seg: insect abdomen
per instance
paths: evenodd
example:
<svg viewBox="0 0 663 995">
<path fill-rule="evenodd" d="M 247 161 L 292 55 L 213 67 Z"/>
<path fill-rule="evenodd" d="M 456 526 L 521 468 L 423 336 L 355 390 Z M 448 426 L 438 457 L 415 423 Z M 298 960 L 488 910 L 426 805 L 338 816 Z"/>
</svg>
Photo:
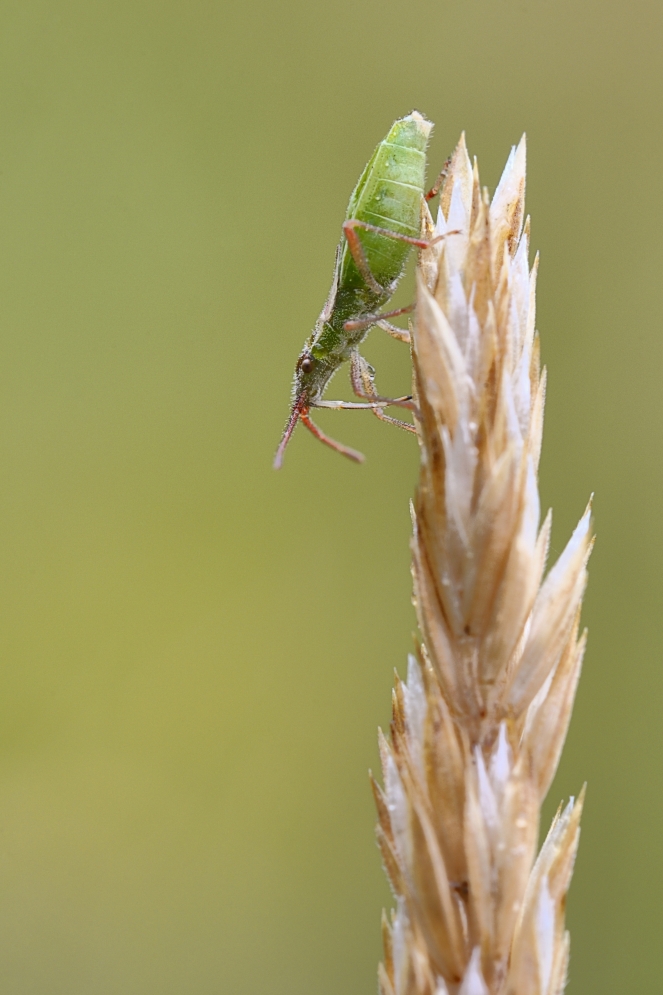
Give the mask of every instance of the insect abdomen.
<svg viewBox="0 0 663 995">
<path fill-rule="evenodd" d="M 418 237 L 420 232 L 420 214 L 425 178 L 425 151 L 432 125 L 416 111 L 406 117 L 395 122 L 386 138 L 379 144 L 364 171 L 350 200 L 347 218 L 352 218 L 408 236 Z M 361 231 L 360 236 L 371 271 L 379 283 L 386 288 L 401 276 L 410 247 L 406 244 L 371 232 Z M 346 244 L 344 248 L 339 285 L 347 289 L 364 285 Z"/>
</svg>

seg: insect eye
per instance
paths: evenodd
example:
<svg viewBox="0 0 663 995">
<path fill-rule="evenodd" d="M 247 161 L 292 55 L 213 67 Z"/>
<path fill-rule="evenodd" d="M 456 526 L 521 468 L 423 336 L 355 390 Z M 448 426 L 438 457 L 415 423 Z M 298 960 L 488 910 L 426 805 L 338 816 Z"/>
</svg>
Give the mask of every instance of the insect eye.
<svg viewBox="0 0 663 995">
<path fill-rule="evenodd" d="M 309 356 L 306 356 L 302 359 L 300 368 L 302 372 L 307 373 L 311 372 L 313 368 L 314 362 L 313 358 Z"/>
</svg>

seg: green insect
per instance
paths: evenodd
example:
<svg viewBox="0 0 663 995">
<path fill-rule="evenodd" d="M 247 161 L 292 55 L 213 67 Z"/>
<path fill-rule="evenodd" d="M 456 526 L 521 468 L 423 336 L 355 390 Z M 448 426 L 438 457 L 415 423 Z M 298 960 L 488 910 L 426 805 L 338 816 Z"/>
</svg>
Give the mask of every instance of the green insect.
<svg viewBox="0 0 663 995">
<path fill-rule="evenodd" d="M 391 399 L 379 397 L 374 386 L 374 371 L 358 351 L 373 324 L 377 325 L 399 340 L 409 343 L 409 333 L 386 320 L 413 310 L 414 305 L 387 312 L 379 311 L 390 299 L 403 272 L 411 246 L 425 248 L 434 243 L 421 239 L 421 208 L 424 189 L 426 150 L 432 124 L 414 110 L 410 115 L 396 121 L 386 137 L 377 147 L 363 172 L 351 197 L 340 243 L 337 249 L 333 283 L 326 302 L 312 332 L 297 360 L 294 377 L 291 412 L 274 460 L 275 469 L 281 466 L 285 449 L 298 422 L 302 422 L 315 437 L 336 451 L 357 462 L 364 461 L 363 455 L 328 437 L 310 418 L 310 408 L 371 409 L 378 418 L 413 432 L 414 426 L 386 415 L 382 407 L 387 404 L 414 409 L 410 396 Z M 328 401 L 321 399 L 331 379 L 345 361 L 350 361 L 350 378 L 353 391 L 363 402 Z M 441 180 L 425 197 L 435 196 Z"/>
</svg>

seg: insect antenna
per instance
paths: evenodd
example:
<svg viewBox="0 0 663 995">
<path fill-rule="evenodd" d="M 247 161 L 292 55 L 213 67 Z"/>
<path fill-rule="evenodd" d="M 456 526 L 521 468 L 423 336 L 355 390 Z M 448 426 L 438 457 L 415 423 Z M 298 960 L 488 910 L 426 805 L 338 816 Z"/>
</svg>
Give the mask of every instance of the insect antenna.
<svg viewBox="0 0 663 995">
<path fill-rule="evenodd" d="M 307 408 L 301 412 L 300 417 L 302 422 L 309 431 L 319 440 L 340 454 L 345 456 L 354 462 L 363 463 L 366 457 L 363 454 L 333 439 L 327 435 L 314 423 L 310 420 Z"/>
<path fill-rule="evenodd" d="M 273 461 L 273 468 L 278 470 L 282 466 L 284 453 L 285 449 L 306 406 L 304 398 L 303 397 L 296 400 L 294 404 Z"/>
</svg>

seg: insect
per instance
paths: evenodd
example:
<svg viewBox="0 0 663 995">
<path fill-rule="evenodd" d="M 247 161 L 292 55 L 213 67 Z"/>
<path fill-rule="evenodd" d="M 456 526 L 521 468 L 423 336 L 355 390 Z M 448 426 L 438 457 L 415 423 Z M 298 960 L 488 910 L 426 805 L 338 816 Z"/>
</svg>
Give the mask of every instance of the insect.
<svg viewBox="0 0 663 995">
<path fill-rule="evenodd" d="M 275 469 L 282 465 L 284 451 L 299 421 L 317 438 L 352 461 L 363 462 L 363 455 L 326 435 L 310 418 L 311 408 L 370 409 L 380 419 L 410 431 L 416 431 L 412 425 L 385 414 L 384 406 L 393 405 L 413 410 L 412 397 L 386 398 L 378 396 L 374 383 L 374 370 L 360 354 L 359 348 L 373 325 L 377 325 L 399 340 L 409 343 L 409 332 L 390 323 L 387 319 L 412 311 L 414 305 L 386 312 L 379 311 L 390 299 L 403 272 L 411 247 L 426 248 L 438 239 L 428 241 L 421 239 L 421 206 L 424 193 L 426 148 L 433 125 L 415 110 L 410 115 L 396 121 L 385 138 L 374 151 L 351 196 L 336 257 L 332 286 L 320 315 L 298 358 L 295 369 L 291 409 L 274 461 Z M 350 362 L 350 379 L 353 391 L 362 401 L 356 402 L 323 400 L 323 395 L 332 377 L 346 360 Z M 426 196 L 435 196 L 442 178 Z"/>
</svg>

